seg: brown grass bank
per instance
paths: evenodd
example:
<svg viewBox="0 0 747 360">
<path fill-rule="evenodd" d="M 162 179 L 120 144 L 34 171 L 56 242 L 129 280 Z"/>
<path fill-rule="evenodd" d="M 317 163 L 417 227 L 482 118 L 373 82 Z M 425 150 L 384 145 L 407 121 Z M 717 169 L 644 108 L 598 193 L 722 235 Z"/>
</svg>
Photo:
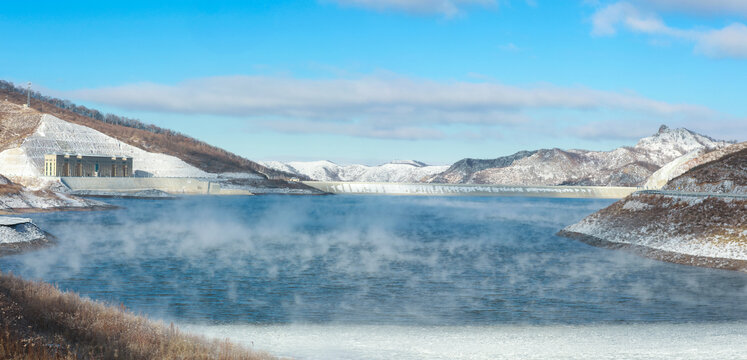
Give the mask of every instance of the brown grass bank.
<svg viewBox="0 0 747 360">
<path fill-rule="evenodd" d="M 25 280 L 11 274 L 0 273 L 0 359 L 239 359 L 274 359 L 271 355 L 250 351 L 227 341 L 208 340 L 202 337 L 181 333 L 176 327 L 153 322 L 129 312 L 123 307 L 114 307 L 81 297 L 74 293 L 61 291 L 54 286 L 46 283 Z"/>
</svg>

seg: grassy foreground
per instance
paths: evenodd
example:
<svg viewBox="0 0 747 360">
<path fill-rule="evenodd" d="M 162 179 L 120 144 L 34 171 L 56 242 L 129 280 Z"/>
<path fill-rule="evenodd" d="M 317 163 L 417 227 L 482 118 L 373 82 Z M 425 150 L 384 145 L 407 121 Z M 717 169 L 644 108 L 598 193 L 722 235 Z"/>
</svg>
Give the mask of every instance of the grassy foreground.
<svg viewBox="0 0 747 360">
<path fill-rule="evenodd" d="M 168 327 L 132 313 L 121 307 L 112 307 L 99 302 L 84 298 L 72 292 L 62 292 L 51 284 L 25 280 L 11 274 L 0 273 L 0 359 L 274 359 L 271 355 L 249 351 L 227 341 L 208 340 L 202 337 L 180 333 L 172 324 Z"/>
</svg>

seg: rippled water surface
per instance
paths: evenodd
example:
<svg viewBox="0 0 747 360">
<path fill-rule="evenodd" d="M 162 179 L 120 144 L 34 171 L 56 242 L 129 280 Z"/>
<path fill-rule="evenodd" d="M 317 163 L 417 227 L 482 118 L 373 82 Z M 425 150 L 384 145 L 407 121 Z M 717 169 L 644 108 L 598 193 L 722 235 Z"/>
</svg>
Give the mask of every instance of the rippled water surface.
<svg viewBox="0 0 747 360">
<path fill-rule="evenodd" d="M 256 336 L 268 329 L 295 329 L 297 325 L 335 329 L 408 329 L 419 327 L 455 331 L 462 329 L 492 329 L 500 333 L 512 327 L 539 326 L 550 330 L 574 325 L 578 330 L 596 326 L 692 326 L 737 323 L 737 340 L 747 321 L 747 274 L 662 263 L 621 252 L 596 248 L 554 235 L 558 230 L 611 203 L 607 200 L 517 198 L 328 196 L 323 197 L 259 196 L 251 197 L 194 197 L 175 200 L 115 200 L 122 209 L 100 212 L 72 212 L 32 215 L 36 224 L 58 237 L 58 246 L 18 256 L 0 258 L 0 269 L 51 282 L 93 298 L 124 305 L 137 312 L 191 326 L 207 333 L 236 328 L 255 329 Z"/>
</svg>

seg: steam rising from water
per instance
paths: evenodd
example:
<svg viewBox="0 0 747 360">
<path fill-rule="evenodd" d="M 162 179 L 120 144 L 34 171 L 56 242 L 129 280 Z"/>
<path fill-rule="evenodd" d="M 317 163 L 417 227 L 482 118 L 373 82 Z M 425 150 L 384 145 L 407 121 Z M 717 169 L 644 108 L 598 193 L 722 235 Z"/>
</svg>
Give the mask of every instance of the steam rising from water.
<svg viewBox="0 0 747 360">
<path fill-rule="evenodd" d="M 747 277 L 743 274 L 662 263 L 621 252 L 600 249 L 553 235 L 557 230 L 609 204 L 610 200 L 495 198 L 309 197 L 260 196 L 239 198 L 188 198 L 171 201 L 119 200 L 122 209 L 116 211 L 43 214 L 33 216 L 36 223 L 59 238 L 59 246 L 19 256 L 0 258 L 0 269 L 53 282 L 94 298 L 119 303 L 152 316 L 181 323 L 203 324 L 254 325 L 303 324 L 307 326 L 388 326 L 485 327 L 499 332 L 507 324 L 554 325 L 616 323 L 684 323 L 747 321 Z"/>
</svg>

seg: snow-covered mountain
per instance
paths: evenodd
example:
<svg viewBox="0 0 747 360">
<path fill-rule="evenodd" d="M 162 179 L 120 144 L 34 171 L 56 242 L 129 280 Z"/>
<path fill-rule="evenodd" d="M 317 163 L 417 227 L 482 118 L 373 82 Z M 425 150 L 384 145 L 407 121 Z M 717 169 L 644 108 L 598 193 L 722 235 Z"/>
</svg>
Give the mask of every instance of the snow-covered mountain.
<svg viewBox="0 0 747 360">
<path fill-rule="evenodd" d="M 285 163 L 275 161 L 261 162 L 261 164 L 269 168 L 290 173 L 300 177 L 307 177 L 313 180 L 322 181 L 381 182 L 390 182 L 411 183 L 420 182 L 446 170 L 449 166 L 432 166 L 418 161 L 408 160 L 399 160 L 377 166 L 369 166 L 356 164 L 343 166 L 325 160 L 323 161 L 301 162 L 289 162 Z"/>
<path fill-rule="evenodd" d="M 508 156 L 490 160 L 472 159 L 461 160 L 442 173 L 429 178 L 427 182 L 454 183 L 547 185 L 578 185 L 635 186 L 643 184 L 649 176 L 666 164 L 686 154 L 699 151 L 709 151 L 721 148 L 732 144 L 725 141 L 718 141 L 683 128 L 671 129 L 663 125 L 655 135 L 643 138 L 633 147 L 622 147 L 609 151 L 600 151 L 549 149 L 544 149 L 533 151 L 524 151 Z"/>
</svg>

